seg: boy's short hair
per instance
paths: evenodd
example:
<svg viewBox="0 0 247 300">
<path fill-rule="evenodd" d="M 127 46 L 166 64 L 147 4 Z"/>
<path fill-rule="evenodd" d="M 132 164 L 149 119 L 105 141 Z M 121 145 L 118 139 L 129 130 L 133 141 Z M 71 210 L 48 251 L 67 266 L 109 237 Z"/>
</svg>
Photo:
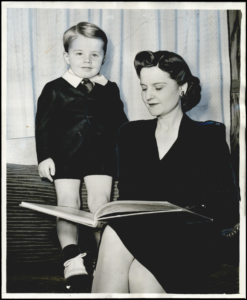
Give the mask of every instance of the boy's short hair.
<svg viewBox="0 0 247 300">
<path fill-rule="evenodd" d="M 64 33 L 63 40 L 65 52 L 67 52 L 68 54 L 69 46 L 73 40 L 75 40 L 79 33 L 80 34 L 89 38 L 99 38 L 103 40 L 104 44 L 103 51 L 104 49 L 104 54 L 106 54 L 108 40 L 106 35 L 103 30 L 100 29 L 100 28 L 93 24 L 88 22 L 81 22 L 76 25 L 71 27 Z"/>
</svg>

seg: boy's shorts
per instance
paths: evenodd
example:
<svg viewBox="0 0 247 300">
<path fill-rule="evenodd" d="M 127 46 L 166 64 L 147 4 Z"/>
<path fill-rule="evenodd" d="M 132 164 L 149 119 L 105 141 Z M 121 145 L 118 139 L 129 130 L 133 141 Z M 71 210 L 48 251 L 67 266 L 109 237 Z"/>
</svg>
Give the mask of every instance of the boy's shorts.
<svg viewBox="0 0 247 300">
<path fill-rule="evenodd" d="M 87 134 L 82 144 L 73 156 L 69 159 L 62 161 L 55 161 L 55 167 L 56 171 L 54 176 L 52 176 L 54 180 L 59 179 L 78 179 L 83 181 L 83 177 L 90 175 L 106 175 L 114 177 L 116 176 L 116 146 L 112 141 L 109 145 L 103 136 L 103 135 Z"/>
</svg>

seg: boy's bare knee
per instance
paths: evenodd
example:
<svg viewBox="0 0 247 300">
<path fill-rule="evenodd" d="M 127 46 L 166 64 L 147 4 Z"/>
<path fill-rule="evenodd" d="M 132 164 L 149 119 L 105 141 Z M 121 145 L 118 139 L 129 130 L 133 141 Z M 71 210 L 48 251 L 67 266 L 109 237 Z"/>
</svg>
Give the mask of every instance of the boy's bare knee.
<svg viewBox="0 0 247 300">
<path fill-rule="evenodd" d="M 90 212 L 95 213 L 96 210 L 101 206 L 109 202 L 110 200 L 111 191 L 112 183 L 112 177 L 108 176 L 98 175 L 93 175 L 89 176 L 86 176 L 84 179 L 85 184 L 87 189 L 88 195 L 87 201 Z"/>
<path fill-rule="evenodd" d="M 80 209 L 81 205 L 80 197 L 79 196 L 77 197 L 73 197 L 66 195 L 62 196 L 61 196 L 57 198 L 58 207 L 59 206 L 69 207 L 71 208 Z"/>
<path fill-rule="evenodd" d="M 69 207 L 77 209 L 80 209 L 81 204 L 80 199 L 80 193 L 79 195 L 80 189 L 80 180 L 72 179 L 59 179 L 54 181 L 57 196 L 57 200 L 58 206 L 62 206 Z"/>
<path fill-rule="evenodd" d="M 95 213 L 98 208 L 107 203 L 110 201 L 110 197 L 109 197 L 106 195 L 88 195 L 88 200 L 87 198 L 88 205 L 90 212 Z"/>
</svg>

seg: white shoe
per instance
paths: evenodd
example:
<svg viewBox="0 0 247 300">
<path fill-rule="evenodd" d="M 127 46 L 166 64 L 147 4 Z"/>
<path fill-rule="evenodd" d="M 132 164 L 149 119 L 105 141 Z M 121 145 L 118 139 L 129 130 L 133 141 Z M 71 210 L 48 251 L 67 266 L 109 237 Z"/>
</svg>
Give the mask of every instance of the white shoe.
<svg viewBox="0 0 247 300">
<path fill-rule="evenodd" d="M 79 255 L 65 262 L 64 265 L 65 269 L 64 270 L 64 275 L 65 279 L 68 279 L 70 277 L 80 275 L 88 275 L 84 265 L 83 257 L 86 256 L 86 253 L 82 253 L 84 254 L 79 254 Z"/>
</svg>

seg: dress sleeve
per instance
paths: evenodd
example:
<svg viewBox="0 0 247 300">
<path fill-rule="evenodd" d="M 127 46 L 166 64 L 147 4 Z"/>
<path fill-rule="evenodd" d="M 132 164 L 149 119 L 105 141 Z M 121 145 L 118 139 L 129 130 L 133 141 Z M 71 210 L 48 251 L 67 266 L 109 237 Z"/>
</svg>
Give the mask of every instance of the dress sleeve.
<svg viewBox="0 0 247 300">
<path fill-rule="evenodd" d="M 205 162 L 207 165 L 207 176 L 209 179 L 205 181 L 209 184 L 205 189 L 206 197 L 207 201 L 206 205 L 216 224 L 222 229 L 231 228 L 239 222 L 239 187 L 237 186 L 231 162 L 229 148 L 227 142 L 226 142 L 225 125 L 218 123 L 212 129 L 208 143 L 211 146 L 207 148 L 209 153 L 208 158 Z"/>
<path fill-rule="evenodd" d="M 55 112 L 55 95 L 54 91 L 50 88 L 49 84 L 46 84 L 38 100 L 37 110 L 35 122 L 35 128 L 36 148 L 38 163 L 39 163 L 48 158 L 51 157 L 51 152 L 52 132 L 54 128 L 54 124 L 55 120 L 54 118 Z"/>
</svg>

